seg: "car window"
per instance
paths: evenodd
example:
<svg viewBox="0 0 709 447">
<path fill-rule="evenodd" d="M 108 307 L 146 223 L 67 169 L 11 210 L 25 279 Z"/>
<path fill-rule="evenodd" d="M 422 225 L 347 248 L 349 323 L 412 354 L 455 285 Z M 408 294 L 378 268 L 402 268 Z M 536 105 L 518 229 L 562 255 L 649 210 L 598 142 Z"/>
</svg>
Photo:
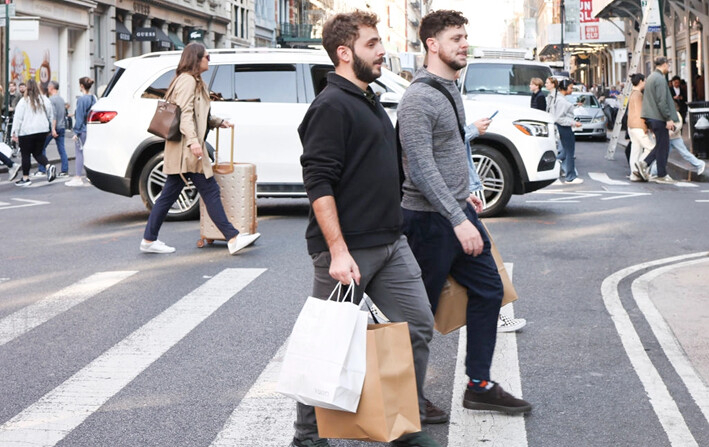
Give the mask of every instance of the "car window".
<svg viewBox="0 0 709 447">
<path fill-rule="evenodd" d="M 150 85 L 141 95 L 142 98 L 157 99 L 162 99 L 164 98 L 168 88 L 175 76 L 176 70 L 173 69 L 166 72 L 160 76 L 153 82 Z M 214 72 L 214 67 L 210 66 L 208 70 L 202 74 L 202 77 L 208 84 Z"/>
<path fill-rule="evenodd" d="M 572 93 L 566 96 L 567 101 L 571 102 L 571 103 L 582 107 L 593 108 L 600 108 L 600 105 L 594 95 L 581 95 Z"/>
<path fill-rule="evenodd" d="M 327 84 L 327 76 L 329 72 L 334 72 L 334 67 L 330 65 L 312 65 L 311 68 L 311 75 L 313 83 L 314 92 L 316 96 L 324 89 Z"/>
<path fill-rule="evenodd" d="M 551 70 L 545 66 L 518 64 L 512 64 L 472 63 L 468 65 L 465 77 L 464 89 L 463 93 L 490 94 L 519 95 L 526 95 L 531 96 L 531 92 L 529 88 L 529 84 L 532 78 L 537 77 L 544 80 L 551 75 Z"/>
<path fill-rule="evenodd" d="M 235 94 L 234 99 L 240 101 L 247 101 L 277 103 L 298 103 L 296 67 L 291 64 L 264 64 L 262 65 L 234 65 L 234 86 Z"/>
<path fill-rule="evenodd" d="M 233 65 L 222 65 L 215 67 L 216 72 L 215 73 L 210 86 L 210 99 L 213 101 L 230 101 L 234 99 L 233 76 Z"/>
</svg>

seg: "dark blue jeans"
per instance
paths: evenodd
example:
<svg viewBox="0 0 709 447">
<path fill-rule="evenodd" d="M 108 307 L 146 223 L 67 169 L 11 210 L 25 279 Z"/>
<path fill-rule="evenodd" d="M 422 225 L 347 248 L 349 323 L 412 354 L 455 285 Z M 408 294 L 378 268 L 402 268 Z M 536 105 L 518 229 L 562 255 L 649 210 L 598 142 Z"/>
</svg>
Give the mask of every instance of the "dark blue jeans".
<svg viewBox="0 0 709 447">
<path fill-rule="evenodd" d="M 423 282 L 434 313 L 447 276 L 451 275 L 455 280 L 468 290 L 466 374 L 472 379 L 490 380 L 490 369 L 496 341 L 498 316 L 504 291 L 497 267 L 490 251 L 491 247 L 490 240 L 473 208 L 468 204 L 464 213 L 481 234 L 484 244 L 483 252 L 476 257 L 465 254 L 450 221 L 437 212 L 425 212 L 403 209 L 403 230 L 421 269 Z"/>
<path fill-rule="evenodd" d="M 652 119 L 645 119 L 646 123 L 655 135 L 656 145 L 644 160 L 647 164 L 649 166 L 656 161 L 657 167 L 657 177 L 663 177 L 667 175 L 666 167 L 668 160 L 670 144 L 669 136 L 669 132 L 664 121 Z"/>
<path fill-rule="evenodd" d="M 228 241 L 240 233 L 228 219 L 223 207 L 220 196 L 220 189 L 214 177 L 206 178 L 202 173 L 185 173 L 185 178 L 190 179 L 197 189 L 207 209 L 209 216 Z M 144 239 L 150 241 L 157 240 L 160 228 L 172 204 L 176 201 L 185 185 L 179 174 L 168 175 L 162 192 L 152 208 L 144 233 Z"/>
<path fill-rule="evenodd" d="M 13 166 L 14 164 L 14 162 L 4 154 L 5 153 L 0 152 L 0 161 L 9 168 Z"/>
<path fill-rule="evenodd" d="M 556 123 L 560 138 L 560 142 L 563 148 L 563 154 L 559 154 L 559 159 L 562 160 L 562 168 L 564 171 L 566 181 L 573 181 L 578 175 L 575 166 L 575 136 L 571 127 L 569 126 L 562 126 Z"/>
<path fill-rule="evenodd" d="M 47 156 L 46 155 L 46 149 L 53 138 L 56 142 L 57 148 L 61 161 L 61 172 L 68 173 L 69 166 L 68 165 L 68 160 L 65 148 L 65 128 L 60 129 L 56 129 L 58 137 L 54 138 L 50 132 L 47 136 L 44 144 L 43 155 Z M 38 166 L 38 170 L 41 172 L 46 172 L 46 168 L 43 166 Z"/>
</svg>

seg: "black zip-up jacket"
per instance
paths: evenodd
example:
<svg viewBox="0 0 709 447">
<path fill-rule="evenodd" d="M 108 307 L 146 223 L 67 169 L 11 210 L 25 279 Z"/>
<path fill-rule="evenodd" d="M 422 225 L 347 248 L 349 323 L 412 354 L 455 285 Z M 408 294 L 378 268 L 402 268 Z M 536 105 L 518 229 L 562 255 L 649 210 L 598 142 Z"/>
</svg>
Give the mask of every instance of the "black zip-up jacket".
<svg viewBox="0 0 709 447">
<path fill-rule="evenodd" d="M 334 196 L 337 208 L 341 230 L 349 250 L 373 247 L 392 243 L 400 237 L 402 221 L 400 202 L 400 190 L 395 132 L 389 117 L 369 87 L 366 94 L 357 86 L 335 73 L 329 73 L 327 86 L 315 99 L 308 110 L 298 130 L 303 147 L 301 161 L 305 188 L 311 203 L 323 196 Z M 321 252 L 329 249 L 311 208 L 306 235 L 309 254 Z"/>
<path fill-rule="evenodd" d="M 543 111 L 547 111 L 547 105 L 546 100 L 544 94 L 540 91 L 532 94 L 531 101 L 531 107 Z"/>
</svg>

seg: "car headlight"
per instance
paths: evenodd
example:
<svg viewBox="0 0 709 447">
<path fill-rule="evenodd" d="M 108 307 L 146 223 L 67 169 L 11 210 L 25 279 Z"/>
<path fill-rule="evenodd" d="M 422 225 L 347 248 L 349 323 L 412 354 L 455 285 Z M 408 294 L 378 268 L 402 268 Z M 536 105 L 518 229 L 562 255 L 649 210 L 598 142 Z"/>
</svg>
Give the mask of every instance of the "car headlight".
<svg viewBox="0 0 709 447">
<path fill-rule="evenodd" d="M 601 115 L 592 119 L 591 123 L 602 123 L 606 121 L 606 119 L 605 115 Z"/>
<path fill-rule="evenodd" d="M 547 137 L 549 134 L 549 127 L 547 123 L 532 121 L 519 120 L 514 122 L 513 125 L 520 131 L 525 134 L 530 136 L 543 137 Z"/>
</svg>

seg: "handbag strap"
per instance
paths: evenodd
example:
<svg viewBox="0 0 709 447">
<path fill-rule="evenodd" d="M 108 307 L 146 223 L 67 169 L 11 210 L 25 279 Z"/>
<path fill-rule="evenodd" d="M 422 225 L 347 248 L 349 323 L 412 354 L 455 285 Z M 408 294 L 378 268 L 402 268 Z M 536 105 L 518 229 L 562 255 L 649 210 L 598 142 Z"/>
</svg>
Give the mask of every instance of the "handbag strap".
<svg viewBox="0 0 709 447">
<path fill-rule="evenodd" d="M 451 93 L 436 80 L 432 78 L 426 77 L 420 77 L 416 79 L 410 84 L 419 83 L 423 83 L 428 85 L 434 88 L 443 94 L 447 98 L 451 105 L 454 111 L 458 125 L 459 131 L 462 139 L 465 143 L 465 131 L 463 126 L 462 126 L 460 118 L 457 107 Z"/>
</svg>

